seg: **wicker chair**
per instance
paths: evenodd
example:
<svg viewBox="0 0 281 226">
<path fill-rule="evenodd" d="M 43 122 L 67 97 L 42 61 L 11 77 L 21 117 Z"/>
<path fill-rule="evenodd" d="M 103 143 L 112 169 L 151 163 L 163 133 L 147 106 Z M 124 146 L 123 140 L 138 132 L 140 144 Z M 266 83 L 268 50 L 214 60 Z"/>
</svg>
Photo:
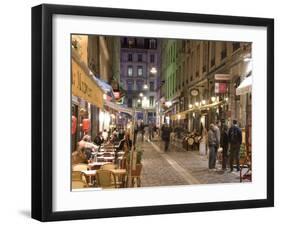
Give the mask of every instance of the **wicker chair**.
<svg viewBox="0 0 281 226">
<path fill-rule="evenodd" d="M 115 178 L 112 172 L 109 170 L 100 169 L 99 171 L 98 169 L 96 173 L 97 185 L 103 188 L 116 188 L 116 185 Z"/>
<path fill-rule="evenodd" d="M 88 165 L 84 163 L 77 163 L 79 164 L 72 165 L 72 171 L 77 171 L 82 172 L 80 171 L 88 170 Z"/>
<path fill-rule="evenodd" d="M 141 177 L 142 164 L 136 164 L 136 168 L 135 170 L 131 170 L 131 181 L 132 187 L 134 187 L 135 181 L 136 179 L 137 187 L 139 187 L 141 186 L 141 182 L 140 175 Z"/>
</svg>

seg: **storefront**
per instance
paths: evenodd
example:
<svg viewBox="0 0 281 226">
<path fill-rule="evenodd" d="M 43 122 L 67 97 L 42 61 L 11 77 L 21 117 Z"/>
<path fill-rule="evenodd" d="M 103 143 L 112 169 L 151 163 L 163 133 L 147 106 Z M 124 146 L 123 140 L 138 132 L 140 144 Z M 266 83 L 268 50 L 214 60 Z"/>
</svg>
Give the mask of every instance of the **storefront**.
<svg viewBox="0 0 281 226">
<path fill-rule="evenodd" d="M 73 49 L 72 54 L 72 104 L 72 132 L 71 130 L 72 138 L 72 151 L 76 150 L 76 145 L 79 140 L 81 140 L 84 134 L 88 134 L 94 137 L 97 133 L 99 129 L 99 117 L 98 119 L 99 112 L 103 107 L 103 92 L 91 75 L 89 70 L 85 63 L 81 61 L 79 56 Z"/>
</svg>

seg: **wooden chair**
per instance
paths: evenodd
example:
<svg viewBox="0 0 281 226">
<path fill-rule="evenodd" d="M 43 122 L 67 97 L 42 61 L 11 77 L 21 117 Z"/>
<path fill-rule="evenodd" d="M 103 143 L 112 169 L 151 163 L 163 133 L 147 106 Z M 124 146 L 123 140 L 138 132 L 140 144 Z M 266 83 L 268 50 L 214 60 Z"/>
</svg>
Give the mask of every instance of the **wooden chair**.
<svg viewBox="0 0 281 226">
<path fill-rule="evenodd" d="M 86 179 L 82 174 L 80 171 L 72 171 L 72 189 L 79 189 L 88 187 L 88 185 Z"/>
<path fill-rule="evenodd" d="M 135 181 L 136 179 L 137 187 L 139 187 L 141 186 L 141 182 L 140 175 L 141 177 L 142 164 L 136 164 L 136 168 L 135 170 L 131 170 L 131 181 L 132 187 L 134 187 Z"/>
<path fill-rule="evenodd" d="M 103 188 L 116 188 L 116 185 L 115 178 L 112 172 L 109 170 L 100 169 L 99 171 L 98 169 L 96 173 L 97 185 Z"/>
</svg>

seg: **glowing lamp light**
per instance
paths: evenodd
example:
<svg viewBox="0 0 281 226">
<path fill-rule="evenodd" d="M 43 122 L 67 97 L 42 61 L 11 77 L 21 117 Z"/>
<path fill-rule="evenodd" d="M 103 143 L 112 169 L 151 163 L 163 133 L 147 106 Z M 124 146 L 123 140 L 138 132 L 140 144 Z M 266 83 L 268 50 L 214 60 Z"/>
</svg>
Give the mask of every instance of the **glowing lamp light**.
<svg viewBox="0 0 281 226">
<path fill-rule="evenodd" d="M 212 102 L 215 102 L 216 98 L 215 96 L 212 96 L 211 99 Z"/>
<path fill-rule="evenodd" d="M 139 96 L 142 97 L 143 97 L 143 93 L 140 93 Z"/>
<path fill-rule="evenodd" d="M 195 106 L 197 106 L 198 108 L 199 104 L 198 102 L 197 102 L 195 102 Z"/>
<path fill-rule="evenodd" d="M 107 95 L 105 94 L 103 94 L 103 99 L 106 100 L 107 99 Z"/>
<path fill-rule="evenodd" d="M 157 73 L 157 69 L 154 67 L 152 67 L 150 71 L 150 73 L 155 74 Z"/>
<path fill-rule="evenodd" d="M 192 104 L 189 104 L 189 109 L 190 109 L 194 106 Z"/>
<path fill-rule="evenodd" d="M 251 58 L 247 57 L 245 59 L 244 57 L 244 62 L 247 62 L 251 61 Z"/>
<path fill-rule="evenodd" d="M 228 101 L 228 97 L 226 97 L 225 99 L 226 103 Z"/>
<path fill-rule="evenodd" d="M 139 99 L 136 101 L 139 103 L 142 101 Z"/>
<path fill-rule="evenodd" d="M 207 101 L 203 100 L 201 101 L 202 105 L 205 105 L 207 103 L 205 102 Z"/>
<path fill-rule="evenodd" d="M 143 88 L 146 89 L 148 89 L 148 85 L 146 84 L 144 84 Z"/>
<path fill-rule="evenodd" d="M 170 101 L 168 101 L 164 104 L 168 107 L 170 107 L 172 104 L 172 102 Z"/>
</svg>

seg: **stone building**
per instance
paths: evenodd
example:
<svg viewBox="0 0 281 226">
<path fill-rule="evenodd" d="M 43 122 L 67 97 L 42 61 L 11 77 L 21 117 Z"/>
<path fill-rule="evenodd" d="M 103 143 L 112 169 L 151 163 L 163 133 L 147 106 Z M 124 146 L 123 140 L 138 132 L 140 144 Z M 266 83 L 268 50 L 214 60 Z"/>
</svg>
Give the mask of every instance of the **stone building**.
<svg viewBox="0 0 281 226">
<path fill-rule="evenodd" d="M 160 51 L 159 40 L 155 39 L 147 38 L 122 37 L 121 40 L 121 71 L 120 82 L 126 93 L 124 104 L 129 108 L 135 109 L 136 114 L 135 116 L 137 120 L 142 120 L 146 123 L 155 123 L 156 119 L 155 103 L 156 101 L 156 91 L 159 84 Z"/>
<path fill-rule="evenodd" d="M 230 123 L 232 119 L 237 119 L 241 127 L 245 128 L 251 124 L 250 120 L 251 110 L 251 93 L 249 92 L 242 95 L 237 95 L 236 90 L 241 82 L 251 74 L 251 43 L 212 41 L 178 40 L 171 40 L 167 39 L 162 41 L 161 50 L 161 59 L 163 63 L 161 69 L 161 80 L 165 80 L 161 90 L 161 98 L 166 101 L 162 104 L 164 111 L 164 121 L 170 121 L 171 125 L 183 127 L 189 131 L 199 131 L 204 127 L 208 127 L 211 122 L 219 121 L 223 123 Z"/>
</svg>

